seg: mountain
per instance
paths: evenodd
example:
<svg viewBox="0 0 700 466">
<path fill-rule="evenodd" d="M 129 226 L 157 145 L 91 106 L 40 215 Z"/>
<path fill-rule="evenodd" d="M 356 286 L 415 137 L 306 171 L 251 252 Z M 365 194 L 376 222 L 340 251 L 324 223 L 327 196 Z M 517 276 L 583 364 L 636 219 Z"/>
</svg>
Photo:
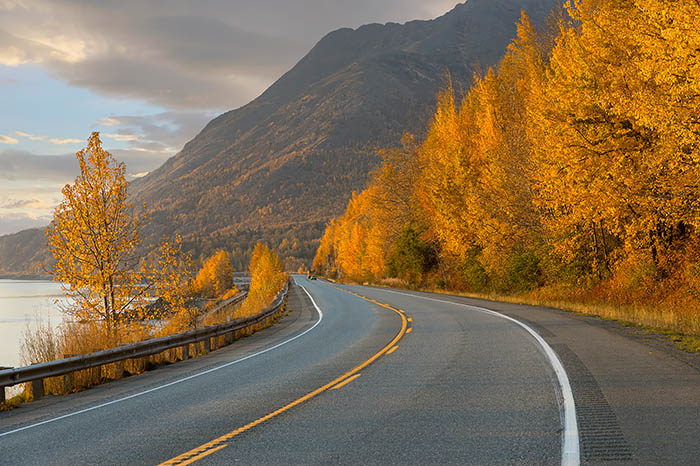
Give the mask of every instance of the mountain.
<svg viewBox="0 0 700 466">
<path fill-rule="evenodd" d="M 366 25 L 356 29 L 341 29 L 327 34 L 300 62 L 251 103 L 218 116 L 161 167 L 131 184 L 135 205 L 146 203 L 151 219 L 144 236 L 153 241 L 176 230 L 181 233 L 196 259 L 220 246 L 233 251 L 237 268 L 243 265 L 255 241 L 262 238 L 278 248 L 290 267 L 312 258 L 326 222 L 342 212 L 353 190 L 361 190 L 379 159 L 376 149 L 397 146 L 404 131 L 421 134 L 434 110 L 436 95 L 445 86 L 448 73 L 456 88 L 468 88 L 475 71 L 498 62 L 515 32 L 515 24 L 523 10 L 540 25 L 558 0 L 470 0 L 435 20 Z M 0 245 L 0 265 L 6 260 Z"/>
<path fill-rule="evenodd" d="M 47 275 L 42 265 L 49 262 L 49 254 L 46 245 L 46 240 L 44 234 L 44 229 L 35 228 L 25 230 L 12 234 L 0 236 L 0 278 L 10 277 L 17 278 L 46 278 Z"/>
</svg>

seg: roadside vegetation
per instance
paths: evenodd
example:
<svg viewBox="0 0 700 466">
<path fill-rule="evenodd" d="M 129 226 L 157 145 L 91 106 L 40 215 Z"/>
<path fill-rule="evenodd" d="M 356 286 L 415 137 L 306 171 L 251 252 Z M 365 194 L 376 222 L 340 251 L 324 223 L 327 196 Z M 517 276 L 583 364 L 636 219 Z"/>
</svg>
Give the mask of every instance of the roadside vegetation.
<svg viewBox="0 0 700 466">
<path fill-rule="evenodd" d="M 288 277 L 283 268 L 283 264 L 279 256 L 265 244 L 261 243 L 257 243 L 254 249 L 249 268 L 251 276 L 251 282 L 247 297 L 236 314 L 239 316 L 246 317 L 254 315 L 272 304 L 279 291 L 283 289 Z"/>
<path fill-rule="evenodd" d="M 239 292 L 233 281 L 234 272 L 228 252 L 219 250 L 205 260 L 196 275 L 192 259 L 183 250 L 179 236 L 164 240 L 158 246 L 146 246 L 140 243 L 139 230 L 146 220 L 138 215 L 128 200 L 125 166 L 102 149 L 99 133 L 92 133 L 87 148 L 77 153 L 80 173 L 73 184 L 66 185 L 63 190 L 64 199 L 55 211 L 53 220 L 46 233 L 51 254 L 54 258 L 53 279 L 61 284 L 67 298 L 61 308 L 67 319 L 56 328 L 49 321 L 27 326 L 20 350 L 21 363 L 28 365 L 60 359 L 181 332 L 257 314 L 272 303 L 287 279 L 278 256 L 267 246 L 260 244 L 255 248 L 250 265 L 252 280 L 249 295 L 240 306 L 220 306 L 216 312 L 209 312 L 215 304 L 236 296 Z M 173 362 L 181 358 L 180 349 L 173 349 L 156 356 L 125 361 L 74 373 L 68 389 L 62 376 L 45 380 L 45 393 L 60 394 L 147 370 L 151 366 Z M 7 402 L 13 404 L 31 399 L 31 384 L 25 384 L 24 391 Z"/>
<path fill-rule="evenodd" d="M 549 304 L 693 336 L 700 334 L 700 116 L 699 3 L 667 0 L 574 0 L 553 14 L 549 25 L 536 32 L 524 13 L 517 27 L 517 35 L 499 64 L 474 77 L 473 86 L 462 94 L 449 86 L 439 95 L 436 113 L 422 142 L 406 134 L 401 148 L 383 151 L 384 161 L 365 190 L 352 196 L 344 215 L 328 223 L 313 264 L 315 271 L 344 280 L 457 291 L 482 296 Z"/>
</svg>

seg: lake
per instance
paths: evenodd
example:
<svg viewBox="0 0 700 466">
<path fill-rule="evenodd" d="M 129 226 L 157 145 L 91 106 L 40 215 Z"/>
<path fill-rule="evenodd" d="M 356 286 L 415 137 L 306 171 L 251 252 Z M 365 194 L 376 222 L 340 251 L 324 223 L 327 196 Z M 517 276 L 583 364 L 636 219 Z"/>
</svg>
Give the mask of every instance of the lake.
<svg viewBox="0 0 700 466">
<path fill-rule="evenodd" d="M 0 279 L 0 366 L 16 366 L 20 365 L 19 348 L 27 322 L 35 323 L 38 318 L 55 326 L 62 322 L 63 316 L 54 303 L 56 299 L 64 298 L 59 284 L 50 281 L 34 280 L 8 280 Z"/>
</svg>

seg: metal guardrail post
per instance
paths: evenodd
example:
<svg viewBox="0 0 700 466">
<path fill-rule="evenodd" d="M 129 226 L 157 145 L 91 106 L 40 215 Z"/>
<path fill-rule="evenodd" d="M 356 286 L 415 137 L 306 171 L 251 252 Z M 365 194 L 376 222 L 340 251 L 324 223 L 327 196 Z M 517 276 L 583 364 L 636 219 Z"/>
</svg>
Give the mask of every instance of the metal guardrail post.
<svg viewBox="0 0 700 466">
<path fill-rule="evenodd" d="M 182 346 L 182 360 L 188 360 L 189 358 L 189 344 L 186 344 Z"/>
<path fill-rule="evenodd" d="M 6 403 L 6 398 L 5 387 L 3 386 L 1 387 L 0 388 L 0 404 L 2 404 Z M 0 370 L 12 369 L 12 367 L 4 366 L 0 366 Z"/>
<path fill-rule="evenodd" d="M 44 379 L 40 378 L 41 379 L 36 379 L 31 381 L 32 387 L 32 392 L 34 400 L 38 400 L 44 396 Z"/>
<path fill-rule="evenodd" d="M 75 373 L 71 372 L 63 375 L 63 390 L 67 393 L 73 392 L 72 391 L 74 387 L 74 374 Z"/>
</svg>

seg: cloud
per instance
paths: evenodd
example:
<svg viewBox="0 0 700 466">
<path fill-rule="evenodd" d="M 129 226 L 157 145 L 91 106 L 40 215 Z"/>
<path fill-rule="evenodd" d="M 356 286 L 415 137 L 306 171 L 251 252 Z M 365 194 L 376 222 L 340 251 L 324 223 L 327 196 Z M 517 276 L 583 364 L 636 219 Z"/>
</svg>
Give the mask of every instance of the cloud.
<svg viewBox="0 0 700 466">
<path fill-rule="evenodd" d="M 56 187 L 54 192 L 59 193 L 61 185 L 73 181 L 79 172 L 79 167 L 74 154 L 52 155 L 40 155 L 20 150 L 0 150 L 0 180 L 4 180 L 20 182 L 25 182 L 41 180 L 53 182 Z M 130 173 L 138 173 L 153 170 L 162 164 L 169 156 L 173 155 L 174 151 L 162 152 L 157 145 L 147 152 L 130 149 L 111 149 L 107 146 L 104 147 L 119 161 L 125 163 Z M 0 189 L 3 185 L 0 181 Z"/>
<path fill-rule="evenodd" d="M 112 134 L 108 133 L 103 135 L 104 137 L 116 140 L 117 141 L 135 141 L 141 138 L 139 137 L 141 136 L 130 134 Z"/>
<path fill-rule="evenodd" d="M 97 123 L 103 126 L 107 126 L 111 127 L 112 126 L 116 126 L 120 124 L 120 122 L 118 119 L 111 117 L 106 117 L 98 120 Z"/>
<path fill-rule="evenodd" d="M 62 145 L 76 143 L 82 143 L 83 141 L 79 139 L 71 138 L 49 138 L 48 141 L 53 144 L 58 145 Z M 15 135 L 24 138 L 28 139 L 32 141 L 43 141 L 48 138 L 45 136 L 39 136 L 24 132 L 20 131 L 15 131 Z M 15 141 L 18 141 L 13 138 L 9 138 Z M 11 144 L 15 144 L 17 142 L 11 143 Z"/>
<path fill-rule="evenodd" d="M 5 209 L 44 209 L 48 207 L 46 203 L 42 200 L 35 198 L 30 199 L 26 199 L 20 200 L 10 199 L 0 204 L 0 208 Z"/>
<path fill-rule="evenodd" d="M 0 179 L 11 180 L 34 180 L 39 179 L 60 182 L 65 182 L 75 177 L 78 172 L 78 166 L 74 155 L 68 155 L 48 156 L 32 154 L 26 151 L 16 150 L 0 150 Z"/>
<path fill-rule="evenodd" d="M 129 142 L 129 149 L 139 152 L 169 153 L 173 154 L 202 129 L 216 114 L 208 112 L 169 111 L 145 116 L 123 115 L 114 115 L 98 120 L 97 124 L 101 124 L 111 128 L 116 127 L 116 131 L 104 134 L 105 138 Z"/>
<path fill-rule="evenodd" d="M 355 0 L 351 2 L 330 2 L 326 0 L 211 0 L 193 3 L 189 0 L 143 2 L 135 0 L 107 0 L 96 2 L 77 0 L 27 0 L 12 2 L 0 2 L 0 63 L 13 66 L 29 63 L 39 64 L 49 70 L 52 75 L 72 85 L 87 88 L 106 95 L 140 99 L 168 109 L 205 109 L 228 110 L 247 103 L 293 65 L 325 34 L 340 27 L 354 27 L 373 22 L 400 21 L 433 17 L 445 12 L 458 2 L 451 0 Z"/>
<path fill-rule="evenodd" d="M 69 138 L 50 138 L 49 141 L 54 144 L 58 145 L 62 145 L 74 143 L 82 143 L 83 141 L 79 139 Z"/>
<path fill-rule="evenodd" d="M 25 138 L 26 138 L 32 141 L 40 141 L 46 139 L 46 136 L 37 136 L 27 133 L 19 131 L 15 131 L 15 135 Z"/>
<path fill-rule="evenodd" d="M 4 135 L 0 135 L 0 143 L 13 145 L 19 143 L 18 139 L 8 136 Z"/>
</svg>

